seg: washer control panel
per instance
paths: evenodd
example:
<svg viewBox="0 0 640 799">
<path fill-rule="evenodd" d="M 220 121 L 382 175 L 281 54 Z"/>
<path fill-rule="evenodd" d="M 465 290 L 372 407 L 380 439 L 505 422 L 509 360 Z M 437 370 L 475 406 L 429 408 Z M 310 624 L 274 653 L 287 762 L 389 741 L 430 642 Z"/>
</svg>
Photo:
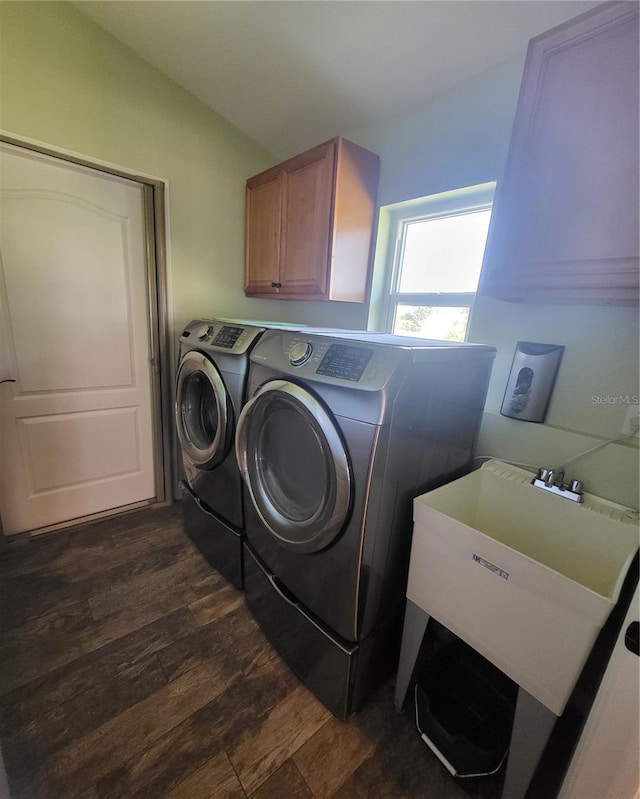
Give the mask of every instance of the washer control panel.
<svg viewBox="0 0 640 799">
<path fill-rule="evenodd" d="M 228 349 L 232 349 L 244 331 L 243 327 L 223 325 L 212 340 L 213 345 Z"/>
<path fill-rule="evenodd" d="M 185 344 L 198 343 L 204 348 L 215 349 L 235 355 L 241 355 L 247 352 L 264 331 L 263 327 L 240 323 L 236 323 L 232 320 L 216 320 L 198 319 L 188 324 L 181 334 L 180 341 Z"/>
</svg>

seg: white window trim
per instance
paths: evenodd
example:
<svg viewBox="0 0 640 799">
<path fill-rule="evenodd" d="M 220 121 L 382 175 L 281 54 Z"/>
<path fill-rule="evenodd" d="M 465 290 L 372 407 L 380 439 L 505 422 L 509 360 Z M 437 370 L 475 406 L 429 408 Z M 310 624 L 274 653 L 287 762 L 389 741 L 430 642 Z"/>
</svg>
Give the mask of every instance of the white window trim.
<svg viewBox="0 0 640 799">
<path fill-rule="evenodd" d="M 491 182 L 433 195 L 419 199 L 387 206 L 389 229 L 388 259 L 385 272 L 386 276 L 386 309 L 384 314 L 385 330 L 392 332 L 397 305 L 403 303 L 414 305 L 426 305 L 446 307 L 469 307 L 471 316 L 476 293 L 401 293 L 396 290 L 403 253 L 406 225 L 415 221 L 460 215 L 490 209 L 493 205 L 496 183 Z"/>
</svg>

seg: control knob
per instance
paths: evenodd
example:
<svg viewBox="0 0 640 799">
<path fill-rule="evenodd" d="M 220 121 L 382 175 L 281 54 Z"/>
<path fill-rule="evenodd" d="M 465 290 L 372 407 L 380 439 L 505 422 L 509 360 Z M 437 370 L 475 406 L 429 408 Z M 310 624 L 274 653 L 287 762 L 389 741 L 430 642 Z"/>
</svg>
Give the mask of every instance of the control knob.
<svg viewBox="0 0 640 799">
<path fill-rule="evenodd" d="M 196 335 L 199 341 L 204 341 L 209 335 L 211 331 L 211 325 L 201 325 L 196 332 Z"/>
<path fill-rule="evenodd" d="M 293 345 L 289 353 L 289 361 L 292 366 L 300 366 L 307 362 L 311 356 L 313 349 L 312 345 L 307 342 L 298 342 Z"/>
</svg>

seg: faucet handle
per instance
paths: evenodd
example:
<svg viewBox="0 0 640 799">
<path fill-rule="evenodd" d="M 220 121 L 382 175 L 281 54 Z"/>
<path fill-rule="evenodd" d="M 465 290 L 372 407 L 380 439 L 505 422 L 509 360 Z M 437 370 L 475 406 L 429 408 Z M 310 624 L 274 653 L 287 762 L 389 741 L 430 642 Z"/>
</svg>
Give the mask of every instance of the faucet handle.
<svg viewBox="0 0 640 799">
<path fill-rule="evenodd" d="M 568 483 L 564 483 L 565 475 L 564 471 L 557 471 L 553 469 L 547 469 L 540 466 L 536 475 L 532 481 L 532 485 L 576 502 L 583 502 L 583 483 L 579 480 L 573 480 Z"/>
</svg>

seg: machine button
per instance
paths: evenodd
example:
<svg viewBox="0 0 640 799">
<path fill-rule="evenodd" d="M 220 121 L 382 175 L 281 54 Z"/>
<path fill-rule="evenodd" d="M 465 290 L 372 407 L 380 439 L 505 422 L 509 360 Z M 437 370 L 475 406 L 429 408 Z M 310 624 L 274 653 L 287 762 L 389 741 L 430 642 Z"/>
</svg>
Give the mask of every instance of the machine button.
<svg viewBox="0 0 640 799">
<path fill-rule="evenodd" d="M 300 366 L 307 362 L 313 353 L 313 348 L 311 344 L 307 342 L 297 342 L 292 347 L 289 353 L 289 361 L 292 366 Z"/>
</svg>

